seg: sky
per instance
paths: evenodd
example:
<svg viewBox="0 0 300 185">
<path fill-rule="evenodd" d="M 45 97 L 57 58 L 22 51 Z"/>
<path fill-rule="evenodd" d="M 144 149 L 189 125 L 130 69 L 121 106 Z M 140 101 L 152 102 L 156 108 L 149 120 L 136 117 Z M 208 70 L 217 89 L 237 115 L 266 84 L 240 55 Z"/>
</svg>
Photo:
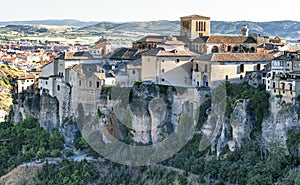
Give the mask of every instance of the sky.
<svg viewBox="0 0 300 185">
<path fill-rule="evenodd" d="M 207 16 L 212 20 L 223 21 L 255 21 L 257 22 L 270 21 L 289 20 L 300 21 L 300 15 L 299 10 L 300 0 L 286 0 L 282 1 L 274 0 L 190 0 L 106 0 L 108 1 L 100 0 L 21 0 L 7 1 L 1 0 L 0 21 L 15 21 L 34 20 L 57 19 L 75 19 L 83 21 L 95 21 L 99 22 L 104 21 L 120 22 L 137 21 L 173 20 L 180 20 L 180 17 L 195 14 Z"/>
</svg>

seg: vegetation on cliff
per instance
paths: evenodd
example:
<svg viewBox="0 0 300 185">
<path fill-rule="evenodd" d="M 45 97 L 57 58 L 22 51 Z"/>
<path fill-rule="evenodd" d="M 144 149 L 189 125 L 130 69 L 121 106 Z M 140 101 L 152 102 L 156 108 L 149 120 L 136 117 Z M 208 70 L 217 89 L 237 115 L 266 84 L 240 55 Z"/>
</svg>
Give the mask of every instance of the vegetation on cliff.
<svg viewBox="0 0 300 185">
<path fill-rule="evenodd" d="M 58 157 L 62 155 L 61 151 L 63 148 L 64 141 L 64 137 L 62 136 L 56 131 L 51 135 L 41 127 L 40 128 L 37 120 L 30 118 L 25 120 L 14 126 L 8 123 L 0 123 L 0 172 L 0 176 L 4 175 L 17 166 L 25 162 L 28 162 L 34 159 L 39 159 L 52 156 L 54 157 Z"/>
</svg>

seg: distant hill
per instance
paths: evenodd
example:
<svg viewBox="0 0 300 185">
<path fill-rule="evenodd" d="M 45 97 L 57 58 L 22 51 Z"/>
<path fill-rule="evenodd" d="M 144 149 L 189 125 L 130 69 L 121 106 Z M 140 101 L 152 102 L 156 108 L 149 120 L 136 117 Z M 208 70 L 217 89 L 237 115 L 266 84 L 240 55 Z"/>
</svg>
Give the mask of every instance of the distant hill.
<svg viewBox="0 0 300 185">
<path fill-rule="evenodd" d="M 99 23 L 99 22 L 92 21 L 88 22 L 84 21 L 80 21 L 71 19 L 65 19 L 63 20 L 41 20 L 23 21 L 10 21 L 0 22 L 0 26 L 15 25 L 44 25 L 61 26 L 68 26 L 81 27 L 85 27 Z"/>
<path fill-rule="evenodd" d="M 238 21 L 234 22 L 214 21 L 212 21 L 211 24 L 211 30 L 213 34 L 240 34 L 241 32 L 241 28 L 243 25 L 247 25 L 249 29 L 249 33 L 255 33 L 267 36 L 275 36 L 284 37 L 284 38 L 297 40 L 300 39 L 300 22 L 294 21 L 282 21 L 260 22 Z"/>
<path fill-rule="evenodd" d="M 48 31 L 35 26 L 39 25 L 62 26 L 78 27 L 78 29 L 72 30 L 73 31 L 66 34 L 85 34 L 100 35 L 104 34 L 111 35 L 117 34 L 118 35 L 123 36 L 127 35 L 131 33 L 139 35 L 139 36 L 152 34 L 165 35 L 180 35 L 180 21 L 172 21 L 162 20 L 158 21 L 138 22 L 126 22 L 122 23 L 110 22 L 87 22 L 69 19 L 65 20 L 48 20 L 24 21 L 0 22 L 0 26 L 6 26 L 5 30 L 17 31 L 22 30 L 28 30 L 39 33 Z M 287 20 L 285 21 L 257 22 L 243 21 L 228 22 L 222 21 L 211 21 L 211 34 L 241 34 L 240 30 L 243 25 L 247 25 L 249 29 L 249 33 L 255 33 L 260 34 L 266 36 L 277 36 L 286 38 L 290 40 L 300 40 L 300 22 Z"/>
<path fill-rule="evenodd" d="M 98 31 L 105 32 L 109 31 L 114 32 L 139 32 L 146 33 L 167 34 L 178 34 L 179 32 L 179 21 L 170 21 L 162 20 L 160 21 L 139 22 L 131 22 L 119 23 L 107 22 L 103 22 L 93 25 L 87 27 L 79 28 L 78 31 L 81 32 L 96 32 Z"/>
<path fill-rule="evenodd" d="M 286 38 L 296 40 L 300 39 L 300 22 L 294 21 L 281 21 L 261 22 L 239 21 L 232 22 L 218 21 L 211 21 L 211 34 L 241 34 L 240 30 L 243 25 L 247 25 L 249 29 L 249 33 L 255 33 L 267 36 L 277 36 Z M 176 34 L 178 35 L 180 31 L 180 21 L 169 21 L 163 20 L 161 21 L 137 22 L 116 23 L 108 22 L 102 22 L 95 25 L 90 26 L 81 28 L 76 31 L 81 32 L 110 32 L 114 31 L 121 32 L 141 32 L 163 34 L 167 34 L 172 35 Z"/>
</svg>

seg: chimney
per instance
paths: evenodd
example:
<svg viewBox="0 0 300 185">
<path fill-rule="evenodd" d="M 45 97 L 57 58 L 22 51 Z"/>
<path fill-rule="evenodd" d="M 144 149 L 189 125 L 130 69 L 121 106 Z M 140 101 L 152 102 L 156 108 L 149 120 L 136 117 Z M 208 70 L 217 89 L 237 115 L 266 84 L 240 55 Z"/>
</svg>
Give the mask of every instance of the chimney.
<svg viewBox="0 0 300 185">
<path fill-rule="evenodd" d="M 244 25 L 241 30 L 242 31 L 242 35 L 246 37 L 248 37 L 248 33 L 249 29 L 248 30 L 247 25 Z"/>
</svg>

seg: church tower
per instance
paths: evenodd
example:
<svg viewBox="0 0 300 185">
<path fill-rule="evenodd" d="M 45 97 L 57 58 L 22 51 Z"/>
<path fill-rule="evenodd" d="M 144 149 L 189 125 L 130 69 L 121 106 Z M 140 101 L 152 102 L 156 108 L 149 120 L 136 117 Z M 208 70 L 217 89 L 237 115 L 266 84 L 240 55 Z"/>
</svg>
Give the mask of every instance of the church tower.
<svg viewBox="0 0 300 185">
<path fill-rule="evenodd" d="M 182 36 L 184 36 L 190 39 L 194 39 L 198 37 L 205 36 L 210 36 L 210 18 L 208 17 L 197 15 L 193 15 L 189 16 L 181 17 L 180 34 Z"/>
</svg>

